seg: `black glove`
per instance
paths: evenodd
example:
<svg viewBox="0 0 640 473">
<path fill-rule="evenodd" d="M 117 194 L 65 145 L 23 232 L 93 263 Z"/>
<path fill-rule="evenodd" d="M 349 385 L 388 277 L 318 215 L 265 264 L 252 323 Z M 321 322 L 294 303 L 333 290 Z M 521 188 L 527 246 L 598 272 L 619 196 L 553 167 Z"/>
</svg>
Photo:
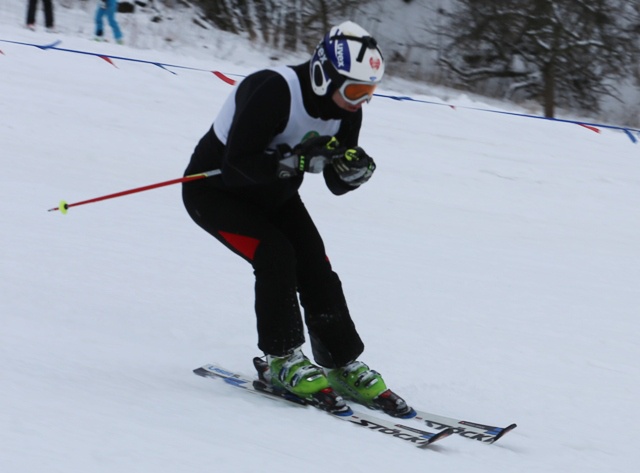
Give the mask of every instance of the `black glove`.
<svg viewBox="0 0 640 473">
<path fill-rule="evenodd" d="M 356 147 L 345 150 L 342 156 L 332 161 L 333 166 L 340 179 L 344 182 L 355 187 L 359 186 L 369 180 L 376 168 L 374 160 L 360 147 Z"/>
<path fill-rule="evenodd" d="M 335 159 L 343 156 L 345 149 L 338 147 L 338 142 L 335 137 L 327 136 L 318 136 L 304 141 L 295 146 L 292 150 L 287 144 L 281 144 L 276 147 L 276 153 L 278 156 L 278 165 L 277 174 L 279 178 L 289 178 L 302 172 L 318 173 L 322 172 L 327 164 Z"/>
</svg>

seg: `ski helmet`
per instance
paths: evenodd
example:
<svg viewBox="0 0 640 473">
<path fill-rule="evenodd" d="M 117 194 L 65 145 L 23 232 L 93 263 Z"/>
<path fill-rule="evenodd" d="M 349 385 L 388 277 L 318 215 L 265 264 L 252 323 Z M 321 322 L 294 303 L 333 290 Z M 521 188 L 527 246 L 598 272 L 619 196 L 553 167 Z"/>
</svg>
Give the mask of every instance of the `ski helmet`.
<svg viewBox="0 0 640 473">
<path fill-rule="evenodd" d="M 355 83 L 373 85 L 360 99 L 351 97 L 350 102 L 355 103 L 370 99 L 375 87 L 383 77 L 385 66 L 383 57 L 375 39 L 364 29 L 352 21 L 347 21 L 332 28 L 317 46 L 310 63 L 310 72 L 313 91 L 320 96 L 324 96 L 335 90 L 340 89 L 346 81 Z"/>
</svg>

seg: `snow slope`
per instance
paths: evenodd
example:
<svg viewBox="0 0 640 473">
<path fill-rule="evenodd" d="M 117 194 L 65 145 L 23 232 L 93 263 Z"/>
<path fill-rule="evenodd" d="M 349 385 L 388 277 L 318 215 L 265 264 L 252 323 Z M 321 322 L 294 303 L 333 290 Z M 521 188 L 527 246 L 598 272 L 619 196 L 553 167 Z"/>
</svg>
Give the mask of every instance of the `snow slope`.
<svg viewBox="0 0 640 473">
<path fill-rule="evenodd" d="M 640 388 L 638 325 L 640 266 L 640 148 L 620 132 L 595 133 L 580 126 L 379 98 L 366 107 L 361 143 L 379 163 L 375 177 L 361 190 L 342 197 L 331 196 L 317 176 L 308 176 L 301 193 L 323 235 L 334 266 L 341 276 L 354 317 L 367 346 L 363 359 L 384 374 L 389 383 L 417 407 L 498 425 L 517 422 L 519 427 L 497 444 L 488 446 L 454 437 L 427 451 L 337 422 L 323 413 L 292 408 L 232 391 L 228 386 L 193 376 L 191 369 L 213 360 L 249 374 L 256 350 L 251 269 L 201 230 L 185 214 L 178 185 L 70 209 L 68 216 L 46 212 L 64 198 L 70 203 L 180 176 L 196 143 L 211 122 L 231 87 L 207 72 L 176 70 L 177 75 L 147 64 L 115 61 L 117 68 L 96 57 L 0 42 L 0 191 L 2 222 L 0 237 L 0 471 L 15 473 L 48 472 L 254 472 L 268 467 L 285 473 L 338 471 L 523 472 L 636 472 Z M 60 39 L 62 47 L 242 74 L 269 64 L 263 54 L 223 42 L 233 56 L 203 58 L 201 53 L 142 50 L 92 42 L 72 34 L 31 33 L 1 16 L 0 39 L 45 44 Z M 390 81 L 380 93 L 407 95 Z M 473 104 L 461 96 L 457 105 Z"/>
</svg>

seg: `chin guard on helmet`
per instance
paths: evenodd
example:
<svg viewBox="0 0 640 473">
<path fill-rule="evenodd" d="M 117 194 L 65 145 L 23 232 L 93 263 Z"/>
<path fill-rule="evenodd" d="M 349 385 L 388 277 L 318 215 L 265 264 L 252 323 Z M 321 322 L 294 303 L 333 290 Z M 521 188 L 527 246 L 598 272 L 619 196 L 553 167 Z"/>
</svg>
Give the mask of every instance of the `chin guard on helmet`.
<svg viewBox="0 0 640 473">
<path fill-rule="evenodd" d="M 380 82 L 384 73 L 384 60 L 376 40 L 362 28 L 353 22 L 348 21 L 331 29 L 317 46 L 310 62 L 310 73 L 313 92 L 320 96 L 325 96 L 331 91 L 339 89 L 346 80 L 350 80 L 370 84 L 376 84 Z"/>
</svg>

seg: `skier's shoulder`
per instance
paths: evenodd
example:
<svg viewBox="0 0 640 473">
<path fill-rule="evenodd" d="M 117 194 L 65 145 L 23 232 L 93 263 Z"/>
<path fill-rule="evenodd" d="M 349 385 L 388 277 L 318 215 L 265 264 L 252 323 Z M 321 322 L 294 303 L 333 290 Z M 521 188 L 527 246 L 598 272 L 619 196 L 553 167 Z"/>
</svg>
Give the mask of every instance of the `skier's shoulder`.
<svg viewBox="0 0 640 473">
<path fill-rule="evenodd" d="M 275 69 L 261 69 L 250 74 L 240 83 L 239 90 L 245 89 L 244 90 L 253 92 L 258 91 L 261 93 L 271 93 L 278 97 L 289 93 L 289 88 L 285 77 Z"/>
</svg>

